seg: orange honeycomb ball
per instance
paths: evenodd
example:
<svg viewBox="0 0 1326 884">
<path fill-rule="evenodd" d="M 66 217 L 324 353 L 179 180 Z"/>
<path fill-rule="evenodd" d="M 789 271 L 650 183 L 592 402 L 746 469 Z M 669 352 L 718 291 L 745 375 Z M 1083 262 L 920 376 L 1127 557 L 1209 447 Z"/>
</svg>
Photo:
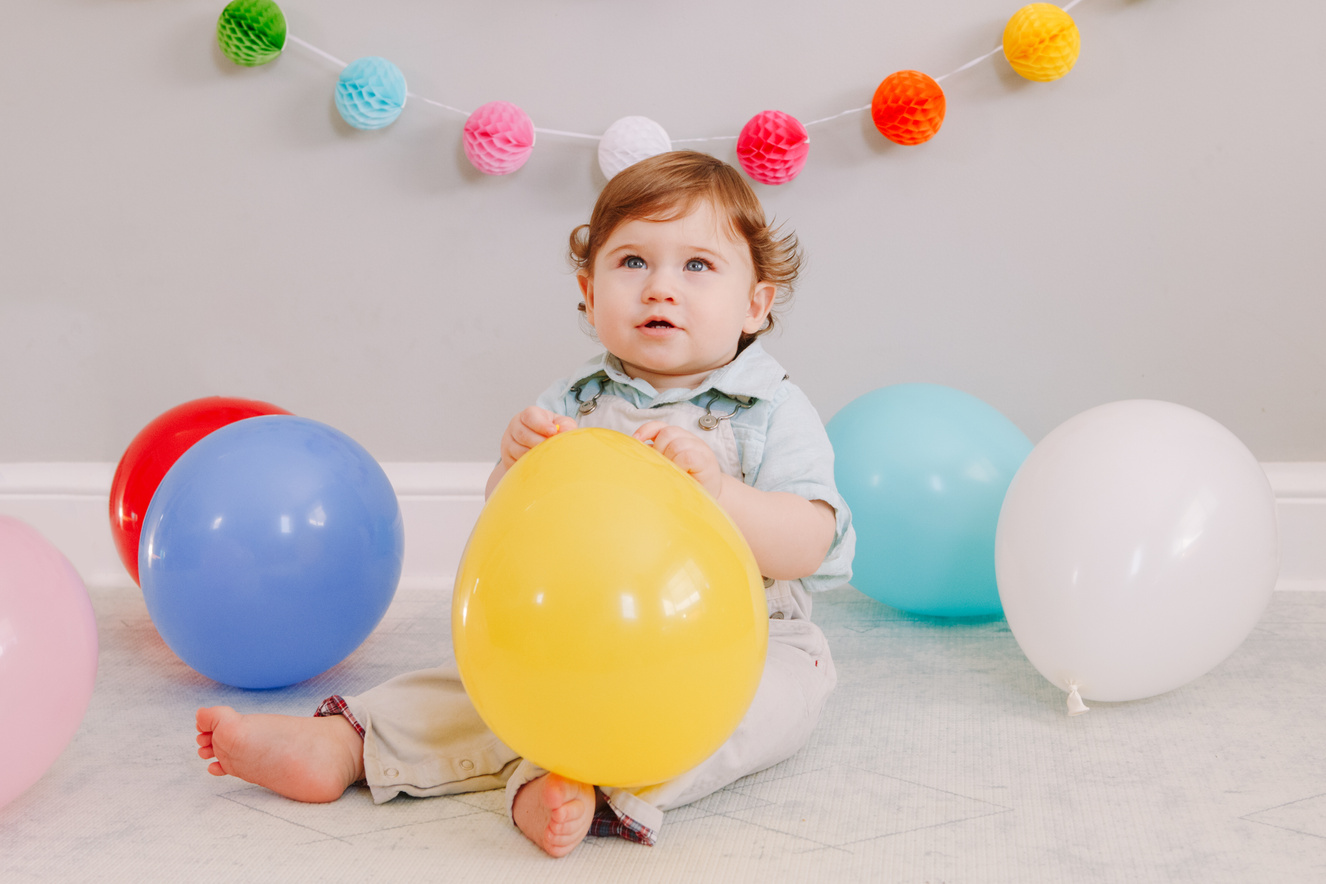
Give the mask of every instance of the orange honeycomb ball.
<svg viewBox="0 0 1326 884">
<path fill-rule="evenodd" d="M 888 139 L 901 145 L 914 145 L 927 141 L 939 131 L 945 115 L 946 101 L 942 89 L 934 79 L 919 71 L 906 70 L 893 73 L 884 79 L 875 92 L 871 106 L 872 118 L 877 129 Z"/>
<path fill-rule="evenodd" d="M 1080 34 L 1072 18 L 1060 8 L 1050 3 L 1034 3 L 1021 8 L 1007 23 L 1003 36 L 1003 50 L 1006 58 L 1015 71 L 1025 78 L 1036 81 L 1052 81 L 1064 76 L 1074 65 L 1080 52 Z"/>
</svg>

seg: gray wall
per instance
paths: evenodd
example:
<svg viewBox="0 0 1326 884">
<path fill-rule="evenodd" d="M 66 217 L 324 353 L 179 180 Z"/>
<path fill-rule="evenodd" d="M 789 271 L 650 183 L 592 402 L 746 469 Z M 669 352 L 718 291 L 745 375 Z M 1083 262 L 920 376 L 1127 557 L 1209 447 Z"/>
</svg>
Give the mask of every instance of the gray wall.
<svg viewBox="0 0 1326 884">
<path fill-rule="evenodd" d="M 577 289 L 563 262 L 566 233 L 586 217 L 601 183 L 593 143 L 545 135 L 520 173 L 492 179 L 471 170 L 460 149 L 461 118 L 414 100 L 394 126 L 371 134 L 348 129 L 332 107 L 335 68 L 295 46 L 267 68 L 237 69 L 214 48 L 213 29 L 224 0 L 8 0 L 0 41 L 0 152 L 0 461 L 116 460 L 136 431 L 165 408 L 212 393 L 266 399 L 345 430 L 383 461 L 490 459 L 508 417 L 595 348 L 576 320 Z M 813 128 L 809 165 L 791 185 L 757 188 L 770 211 L 800 232 L 810 260 L 784 331 L 768 343 L 827 418 L 856 396 L 891 382 L 930 381 L 962 388 L 1001 409 L 1035 440 L 1075 413 L 1110 400 L 1150 396 L 1192 405 L 1232 428 L 1261 460 L 1326 460 L 1323 113 L 1325 6 L 1301 0 L 1265 7 L 1228 0 L 1089 0 L 1074 9 L 1085 47 L 1076 70 L 1055 84 L 1021 81 L 998 56 L 945 82 L 949 116 L 934 142 L 906 149 L 883 141 L 863 114 Z M 893 3 L 708 0 L 491 0 L 487 2 L 289 0 L 291 32 L 346 60 L 375 53 L 396 61 L 416 93 L 466 109 L 498 98 L 520 103 L 541 127 L 597 133 L 625 114 L 649 115 L 676 137 L 734 134 L 755 111 L 776 107 L 808 120 L 867 103 L 882 76 L 908 66 L 940 75 L 994 47 L 1018 0 Z M 733 161 L 731 141 L 708 146 Z"/>
</svg>

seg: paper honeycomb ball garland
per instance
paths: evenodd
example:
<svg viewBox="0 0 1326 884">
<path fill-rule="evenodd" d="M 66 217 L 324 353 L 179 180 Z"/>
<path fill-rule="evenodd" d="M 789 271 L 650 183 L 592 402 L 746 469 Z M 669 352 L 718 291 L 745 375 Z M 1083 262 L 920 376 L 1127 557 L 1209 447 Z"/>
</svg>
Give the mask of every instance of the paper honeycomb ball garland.
<svg viewBox="0 0 1326 884">
<path fill-rule="evenodd" d="M 754 179 L 762 183 L 774 185 L 786 183 L 796 177 L 804 166 L 807 158 L 809 137 L 805 128 L 797 119 L 781 111 L 769 110 L 756 115 L 742 128 L 737 141 L 737 155 L 742 168 Z"/>
<path fill-rule="evenodd" d="M 1047 3 L 1033 3 L 1018 10 L 1008 22 L 1003 33 L 1003 51 L 1009 63 L 1017 73 L 1029 80 L 1045 82 L 1058 79 L 1068 73 L 1076 62 L 1080 49 L 1080 34 L 1071 16 L 1055 5 Z"/>
<path fill-rule="evenodd" d="M 635 163 L 653 156 L 671 151 L 671 140 L 662 126 L 647 117 L 639 116 L 628 116 L 618 120 L 610 126 L 599 141 L 598 150 L 598 162 L 605 177 L 610 180 L 619 172 Z"/>
<path fill-rule="evenodd" d="M 875 127 L 889 140 L 902 145 L 915 145 L 927 141 L 939 131 L 945 115 L 946 102 L 943 90 L 934 79 L 919 71 L 905 70 L 892 73 L 882 81 L 872 98 L 871 111 Z"/>
<path fill-rule="evenodd" d="M 518 170 L 531 155 L 535 141 L 534 125 L 528 115 L 516 105 L 503 101 L 494 101 L 480 107 L 469 116 L 464 127 L 463 142 L 466 156 L 477 169 L 489 175 L 504 175 Z"/>
<path fill-rule="evenodd" d="M 271 0 L 233 0 L 223 10 L 217 23 L 217 39 L 222 52 L 235 64 L 252 67 L 268 63 L 276 58 L 283 51 L 287 36 L 286 20 L 279 6 Z"/>
<path fill-rule="evenodd" d="M 337 111 L 350 126 L 363 130 L 381 129 L 397 120 L 409 95 L 404 76 L 394 64 L 378 57 L 363 57 L 347 65 L 327 53 L 289 35 L 284 13 L 274 0 L 231 0 L 219 15 L 216 32 L 219 48 L 234 64 L 251 67 L 269 63 L 282 53 L 289 39 L 343 67 L 334 93 Z M 1026 79 L 1045 82 L 1061 78 L 1074 67 L 1080 52 L 1080 33 L 1071 16 L 1057 5 L 1040 2 L 1023 6 L 1006 22 L 1001 50 L 1014 71 Z M 896 71 L 878 85 L 870 106 L 873 123 L 883 136 L 898 144 L 912 145 L 931 140 L 943 124 L 947 101 L 937 81 L 920 71 Z M 809 139 L 806 127 L 790 114 L 767 109 L 749 120 L 737 137 L 737 160 L 750 177 L 763 184 L 780 185 L 797 177 L 807 161 Z M 529 117 L 517 106 L 501 101 L 487 103 L 466 118 L 463 146 L 470 163 L 487 175 L 506 175 L 522 167 L 532 153 L 536 131 Z M 633 163 L 674 149 L 669 135 L 658 123 L 641 115 L 617 119 L 598 140 L 598 164 L 608 180 Z M 542 130 L 553 134 L 594 139 L 592 135 Z M 853 110 L 812 122 L 819 123 L 857 112 Z M 961 72 L 989 56 L 983 56 L 952 72 Z"/>
<path fill-rule="evenodd" d="M 387 126 L 398 118 L 406 102 L 407 92 L 406 80 L 398 67 L 383 58 L 368 56 L 357 59 L 342 70 L 335 90 L 335 104 L 343 119 L 352 127 L 363 130 L 375 130 Z"/>
</svg>

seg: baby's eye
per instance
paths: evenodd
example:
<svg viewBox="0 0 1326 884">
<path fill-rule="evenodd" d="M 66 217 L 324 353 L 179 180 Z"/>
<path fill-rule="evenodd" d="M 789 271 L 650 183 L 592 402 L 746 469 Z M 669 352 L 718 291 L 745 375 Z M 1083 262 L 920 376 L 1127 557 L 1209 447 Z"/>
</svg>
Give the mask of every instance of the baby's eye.
<svg viewBox="0 0 1326 884">
<path fill-rule="evenodd" d="M 640 256 L 630 255 L 623 260 L 623 266 L 632 269 L 642 269 L 646 266 L 644 261 Z"/>
<path fill-rule="evenodd" d="M 685 266 L 685 269 L 689 271 L 703 271 L 709 269 L 710 266 L 708 262 L 702 259 L 694 258 L 688 261 Z"/>
</svg>

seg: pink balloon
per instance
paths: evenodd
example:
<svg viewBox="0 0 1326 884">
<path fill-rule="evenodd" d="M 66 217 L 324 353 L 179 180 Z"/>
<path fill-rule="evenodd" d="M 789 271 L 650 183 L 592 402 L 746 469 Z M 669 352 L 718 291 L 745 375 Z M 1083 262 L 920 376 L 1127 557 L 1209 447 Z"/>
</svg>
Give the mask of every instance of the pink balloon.
<svg viewBox="0 0 1326 884">
<path fill-rule="evenodd" d="M 486 174 L 499 175 L 514 172 L 524 164 L 532 152 L 535 140 L 535 133 L 532 121 L 525 112 L 515 105 L 505 101 L 494 101 L 482 106 L 472 113 L 464 126 L 463 143 L 466 156 L 475 167 Z"/>
<path fill-rule="evenodd" d="M 0 711 L 6 724 L 0 728 L 0 808 L 7 804 L 36 782 L 56 759 L 78 730 L 92 695 L 97 666 L 98 641 L 94 614 L 85 586 L 70 562 L 34 529 L 17 519 L 0 515 Z"/>
</svg>

